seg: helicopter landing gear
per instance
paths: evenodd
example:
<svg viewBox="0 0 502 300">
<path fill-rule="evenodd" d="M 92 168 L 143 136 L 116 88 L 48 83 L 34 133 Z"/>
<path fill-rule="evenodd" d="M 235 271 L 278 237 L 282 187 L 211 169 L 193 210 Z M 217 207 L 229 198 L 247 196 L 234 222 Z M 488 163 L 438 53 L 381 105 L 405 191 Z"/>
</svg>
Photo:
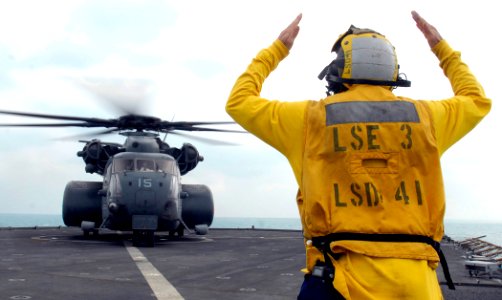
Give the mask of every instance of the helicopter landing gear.
<svg viewBox="0 0 502 300">
<path fill-rule="evenodd" d="M 178 236 L 179 238 L 180 236 L 180 238 L 184 236 L 184 228 L 181 224 L 176 231 Z"/>
<path fill-rule="evenodd" d="M 180 224 L 177 229 L 169 231 L 169 237 L 171 238 L 175 238 L 177 234 L 178 239 L 179 238 L 182 238 L 184 235 L 184 229 L 183 225 Z"/>
<path fill-rule="evenodd" d="M 95 229 L 95 224 L 94 222 L 86 221 L 82 221 L 81 224 L 81 228 L 85 238 L 89 237 L 91 233 L 95 236 L 99 234 L 99 231 L 96 227 Z"/>
<path fill-rule="evenodd" d="M 132 242 L 135 247 L 139 246 L 152 247 L 154 246 L 155 238 L 155 231 L 153 230 L 133 230 Z"/>
<path fill-rule="evenodd" d="M 206 235 L 208 232 L 208 228 L 207 224 L 199 224 L 201 225 L 196 225 L 195 227 L 195 231 L 197 235 Z"/>
</svg>

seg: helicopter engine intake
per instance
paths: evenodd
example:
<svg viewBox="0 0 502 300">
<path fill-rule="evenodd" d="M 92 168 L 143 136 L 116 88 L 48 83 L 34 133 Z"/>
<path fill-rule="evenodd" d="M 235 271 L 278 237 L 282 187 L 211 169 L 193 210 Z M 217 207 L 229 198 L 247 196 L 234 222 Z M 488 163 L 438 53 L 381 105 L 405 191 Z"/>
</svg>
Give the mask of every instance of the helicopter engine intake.
<svg viewBox="0 0 502 300">
<path fill-rule="evenodd" d="M 86 165 L 85 168 L 86 173 L 97 173 L 103 175 L 106 164 L 108 162 L 109 158 L 121 151 L 119 147 L 115 145 L 104 143 L 97 139 L 93 139 L 85 144 L 82 150 L 77 152 L 77 156 L 82 157 Z"/>
<path fill-rule="evenodd" d="M 193 145 L 188 143 L 184 143 L 180 150 L 175 157 L 178 163 L 181 175 L 184 175 L 195 168 L 199 162 L 204 160 L 203 156 L 200 155 L 198 151 Z"/>
</svg>

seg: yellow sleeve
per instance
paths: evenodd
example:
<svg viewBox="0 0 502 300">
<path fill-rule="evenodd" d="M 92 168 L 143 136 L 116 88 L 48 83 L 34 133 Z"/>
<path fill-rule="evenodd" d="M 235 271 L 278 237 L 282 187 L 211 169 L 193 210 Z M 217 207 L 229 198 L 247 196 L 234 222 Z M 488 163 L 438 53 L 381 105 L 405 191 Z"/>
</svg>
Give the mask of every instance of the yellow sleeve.
<svg viewBox="0 0 502 300">
<path fill-rule="evenodd" d="M 480 84 L 464 62 L 462 62 L 460 52 L 454 51 L 445 40 L 441 40 L 432 50 L 440 61 L 440 66 L 449 80 L 454 93 L 454 97 L 440 101 L 430 101 L 429 104 L 433 117 L 438 146 L 441 154 L 475 127 L 490 110 L 491 106 L 491 100 L 485 96 L 484 90 Z"/>
<path fill-rule="evenodd" d="M 245 129 L 285 155 L 289 160 L 297 177 L 301 163 L 301 155 L 303 147 L 303 129 L 304 117 L 308 101 L 294 102 L 271 101 L 259 96 L 263 83 L 269 75 L 288 54 L 288 50 L 281 41 L 277 40 L 268 48 L 261 50 L 248 67 L 246 71 L 238 78 L 232 90 L 226 105 L 226 111 L 233 119 Z"/>
</svg>

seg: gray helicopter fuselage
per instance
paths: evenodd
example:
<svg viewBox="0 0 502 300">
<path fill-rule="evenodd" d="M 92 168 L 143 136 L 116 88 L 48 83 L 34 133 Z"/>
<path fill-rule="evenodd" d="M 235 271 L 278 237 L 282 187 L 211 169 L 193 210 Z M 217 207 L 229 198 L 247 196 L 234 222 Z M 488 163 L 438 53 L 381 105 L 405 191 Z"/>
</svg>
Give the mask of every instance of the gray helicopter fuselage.
<svg viewBox="0 0 502 300">
<path fill-rule="evenodd" d="M 87 142 L 82 151 L 76 153 L 86 162 L 86 171 L 101 174 L 103 178 L 102 182 L 90 181 L 71 181 L 66 185 L 63 200 L 63 221 L 68 226 L 80 226 L 85 235 L 99 232 L 99 229 L 106 228 L 113 230 L 133 231 L 133 245 L 154 246 L 155 232 L 162 231 L 168 232 L 170 236 L 183 236 L 185 230 L 191 233 L 206 235 L 214 217 L 214 207 L 212 193 L 207 186 L 199 184 L 181 184 L 181 176 L 193 169 L 202 158 L 191 144 L 185 143 L 180 149 L 172 147 L 158 139 L 156 134 L 138 131 L 123 133 L 127 138 L 124 145 L 102 142 L 96 139 Z"/>
<path fill-rule="evenodd" d="M 181 178 L 175 159 L 167 154 L 159 153 L 152 153 L 124 152 L 115 155 L 107 166 L 103 182 L 103 190 L 107 194 L 102 196 L 102 215 L 105 222 L 105 226 L 111 229 L 130 230 L 176 230 L 180 224 L 181 212 L 180 194 L 181 190 Z"/>
</svg>

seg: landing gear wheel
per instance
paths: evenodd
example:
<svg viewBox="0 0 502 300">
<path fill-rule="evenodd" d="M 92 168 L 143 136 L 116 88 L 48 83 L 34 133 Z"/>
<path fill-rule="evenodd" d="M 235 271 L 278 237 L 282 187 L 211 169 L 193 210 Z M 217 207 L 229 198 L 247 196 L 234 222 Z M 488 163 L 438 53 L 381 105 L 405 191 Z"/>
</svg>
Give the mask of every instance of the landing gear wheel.
<svg viewBox="0 0 502 300">
<path fill-rule="evenodd" d="M 184 236 L 184 228 L 181 224 L 174 230 L 169 231 L 169 238 L 173 239 L 177 237 L 178 238 L 180 238 Z"/>
<path fill-rule="evenodd" d="M 153 247 L 154 245 L 155 238 L 154 231 L 152 230 L 133 230 L 133 236 L 132 238 L 133 246 L 137 247 L 138 246 Z"/>
<path fill-rule="evenodd" d="M 179 238 L 180 236 L 180 238 L 184 236 L 184 228 L 181 224 L 176 231 L 178 236 Z"/>
<path fill-rule="evenodd" d="M 83 232 L 85 238 L 89 238 L 89 237 L 91 233 L 95 236 L 98 234 L 99 230 L 96 228 L 95 223 L 96 222 L 88 221 L 82 221 L 80 226 Z"/>
</svg>

